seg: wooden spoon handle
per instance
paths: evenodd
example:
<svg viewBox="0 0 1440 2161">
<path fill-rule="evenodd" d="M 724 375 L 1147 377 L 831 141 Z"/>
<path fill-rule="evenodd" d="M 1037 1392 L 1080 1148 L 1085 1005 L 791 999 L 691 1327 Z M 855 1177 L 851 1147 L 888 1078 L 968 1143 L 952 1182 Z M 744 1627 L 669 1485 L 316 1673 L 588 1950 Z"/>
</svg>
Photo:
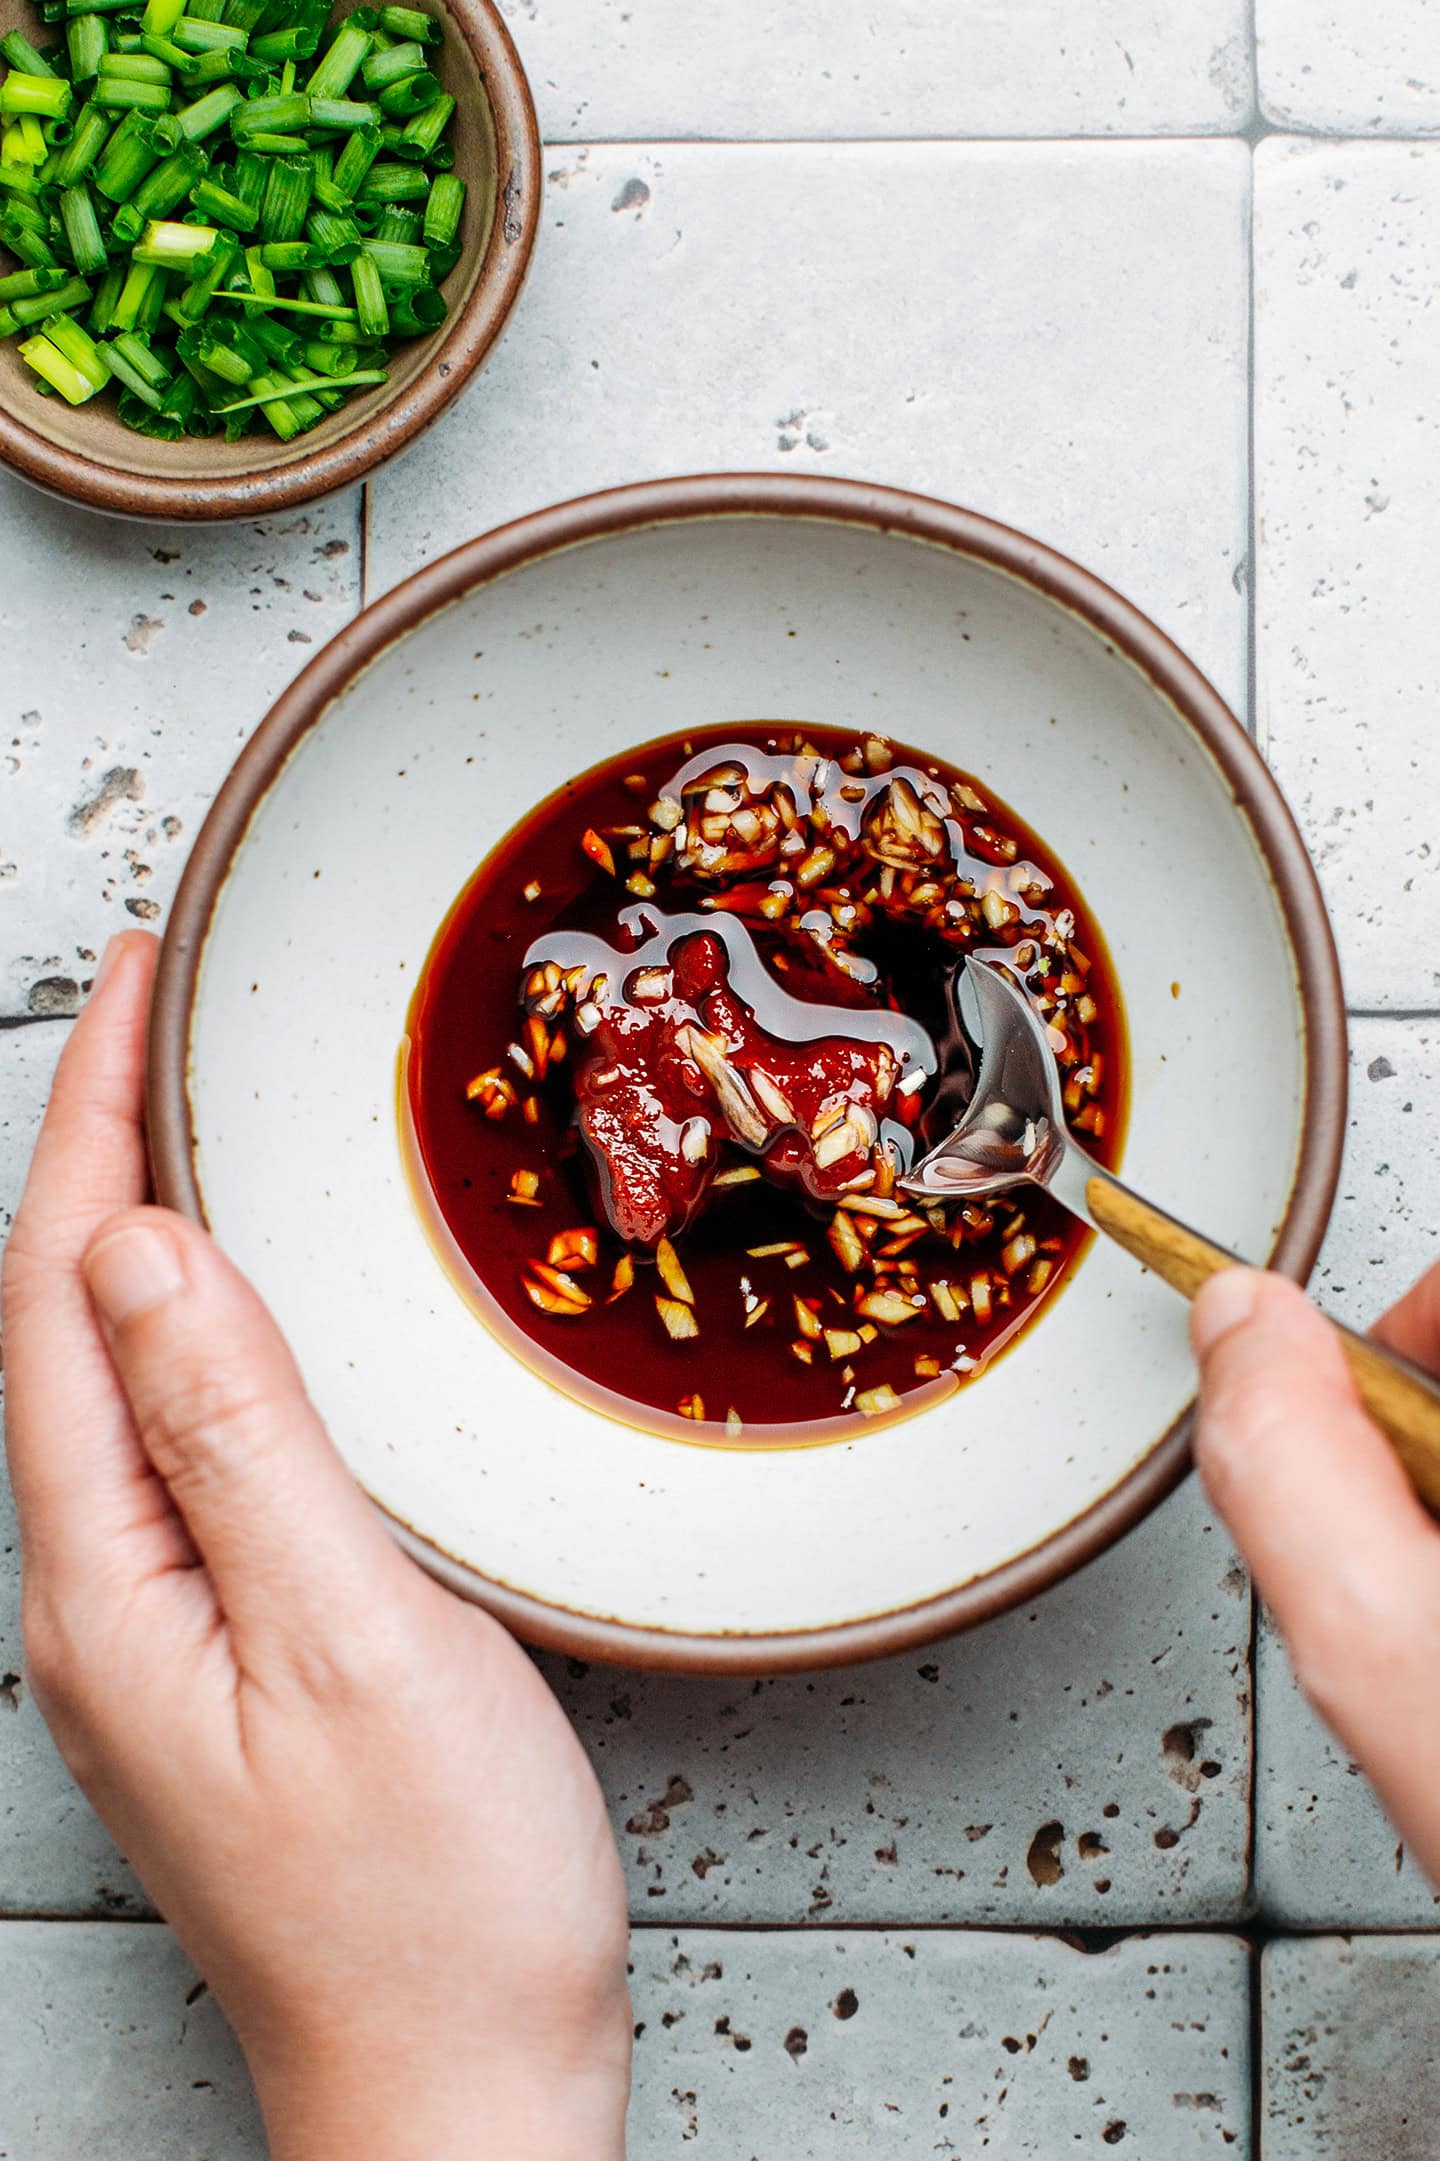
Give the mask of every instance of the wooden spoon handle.
<svg viewBox="0 0 1440 2161">
<path fill-rule="evenodd" d="M 1422 1371 L 1334 1320 L 1364 1407 L 1388 1437 L 1418 1492 L 1433 1511 L 1440 1515 L 1440 1389 Z M 1094 1224 L 1190 1300 L 1203 1283 L 1222 1268 L 1236 1264 L 1236 1257 L 1159 1211 L 1108 1176 L 1093 1175 L 1086 1184 L 1086 1200 Z"/>
</svg>

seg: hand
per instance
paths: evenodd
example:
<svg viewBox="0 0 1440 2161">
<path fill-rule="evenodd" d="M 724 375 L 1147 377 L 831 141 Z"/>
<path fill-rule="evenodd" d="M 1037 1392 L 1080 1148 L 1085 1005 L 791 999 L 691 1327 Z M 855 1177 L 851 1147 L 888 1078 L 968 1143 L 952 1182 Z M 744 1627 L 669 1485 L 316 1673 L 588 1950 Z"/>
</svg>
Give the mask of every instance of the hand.
<svg viewBox="0 0 1440 2161">
<path fill-rule="evenodd" d="M 1419 1501 L 1390 1446 L 1362 1409 L 1337 1337 L 1300 1290 L 1277 1276 L 1236 1268 L 1211 1279 L 1194 1302 L 1191 1331 L 1203 1375 L 1196 1453 L 1210 1496 L 1231 1530 L 1286 1643 L 1299 1680 L 1317 1709 L 1368 1775 L 1403 1839 L 1434 1882 L 1440 1882 L 1440 1695 L 1440 1529 Z M 1431 1371 L 1440 1371 L 1440 1268 L 1433 1269 L 1396 1305 L 1374 1330 L 1381 1342 Z"/>
<path fill-rule="evenodd" d="M 497 1624 L 433 1584 L 393 1544 L 324 1433 L 281 1336 L 256 1296 L 197 1227 L 144 1201 L 143 1048 L 155 943 L 138 933 L 115 941 L 65 1051 L 3 1267 L 10 1461 L 21 1523 L 25 1639 L 31 1681 L 67 1762 L 233 2020 L 255 2078 L 276 2161 L 606 2161 L 623 2153 L 630 2042 L 623 1881 L 599 1790 L 574 1734 L 531 1663 Z"/>
</svg>

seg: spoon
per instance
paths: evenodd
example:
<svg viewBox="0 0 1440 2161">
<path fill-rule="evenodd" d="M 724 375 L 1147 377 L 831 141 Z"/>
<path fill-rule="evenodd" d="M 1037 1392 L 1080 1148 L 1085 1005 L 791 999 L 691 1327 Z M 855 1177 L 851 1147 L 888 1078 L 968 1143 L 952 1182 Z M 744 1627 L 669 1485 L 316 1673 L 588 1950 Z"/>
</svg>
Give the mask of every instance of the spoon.
<svg viewBox="0 0 1440 2161">
<path fill-rule="evenodd" d="M 898 1181 L 905 1192 L 931 1200 L 976 1200 L 1029 1181 L 1049 1191 L 1074 1217 L 1109 1236 L 1190 1300 L 1211 1275 L 1238 1262 L 1236 1257 L 1142 1199 L 1087 1153 L 1070 1134 L 1063 1111 L 1059 1072 L 1042 1026 L 1025 994 L 1007 973 L 967 957 L 957 969 L 951 992 L 964 1030 L 982 1051 L 974 1096 L 953 1132 Z M 1389 1438 L 1421 1497 L 1440 1514 L 1440 1390 L 1421 1370 L 1333 1320 L 1366 1410 Z"/>
</svg>

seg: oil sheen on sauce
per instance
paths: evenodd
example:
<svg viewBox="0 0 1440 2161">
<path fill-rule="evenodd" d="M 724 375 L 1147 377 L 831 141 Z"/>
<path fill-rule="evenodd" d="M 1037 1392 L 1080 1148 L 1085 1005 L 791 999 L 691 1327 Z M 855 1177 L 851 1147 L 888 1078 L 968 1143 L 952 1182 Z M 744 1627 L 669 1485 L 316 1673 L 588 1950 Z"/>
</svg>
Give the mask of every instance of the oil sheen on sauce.
<svg viewBox="0 0 1440 2161">
<path fill-rule="evenodd" d="M 1124 1018 L 1106 947 L 1073 882 L 1053 854 L 983 783 L 927 753 L 825 727 L 749 721 L 641 746 L 566 783 L 498 842 L 456 901 L 435 940 L 413 998 L 402 1062 L 401 1119 L 408 1164 L 435 1245 L 472 1308 L 514 1353 L 564 1392 L 621 1421 L 696 1443 L 795 1446 L 849 1437 L 938 1402 L 975 1377 L 1056 1295 L 1088 1236 L 1047 1196 L 1025 1188 L 984 1208 L 917 1218 L 877 1162 L 903 1168 L 951 1126 L 973 1087 L 972 1054 L 953 1021 L 947 985 L 962 953 L 1008 966 L 1040 1004 L 1065 1075 L 1067 1112 L 1087 1148 L 1113 1163 L 1122 1134 L 1126 1093 Z"/>
</svg>

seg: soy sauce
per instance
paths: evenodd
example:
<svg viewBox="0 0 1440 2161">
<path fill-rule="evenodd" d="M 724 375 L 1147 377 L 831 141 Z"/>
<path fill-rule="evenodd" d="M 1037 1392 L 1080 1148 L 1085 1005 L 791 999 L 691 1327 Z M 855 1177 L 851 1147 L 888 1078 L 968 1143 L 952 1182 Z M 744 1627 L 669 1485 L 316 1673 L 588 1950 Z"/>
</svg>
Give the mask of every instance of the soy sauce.
<svg viewBox="0 0 1440 2161">
<path fill-rule="evenodd" d="M 461 893 L 435 940 L 411 1003 L 400 1108 L 418 1199 L 450 1274 L 480 1316 L 512 1351 L 566 1393 L 619 1420 L 682 1439 L 734 1445 L 797 1445 L 846 1438 L 940 1401 L 977 1376 L 1058 1291 L 1089 1239 L 1046 1195 L 1024 1188 L 954 1229 L 959 1248 L 912 1234 L 909 1262 L 922 1288 L 937 1278 L 967 1302 L 971 1280 L 987 1276 L 1000 1297 L 948 1320 L 932 1298 L 900 1325 L 866 1323 L 874 1339 L 832 1358 L 826 1335 L 845 1342 L 857 1326 L 857 1278 L 827 1234 L 834 1214 L 796 1179 L 724 1181 L 766 1160 L 720 1131 L 706 1173 L 721 1175 L 673 1242 L 692 1296 L 696 1334 L 675 1341 L 656 1315 L 664 1288 L 651 1246 L 627 1247 L 607 1220 L 605 1181 L 577 1129 L 575 1075 L 588 1049 L 567 1007 L 560 1060 L 527 1077 L 521 989 L 544 960 L 600 974 L 613 1001 L 643 962 L 667 965 L 680 937 L 719 936 L 757 1027 L 786 1040 L 845 1031 L 847 1018 L 891 1045 L 911 1092 L 885 1104 L 884 1136 L 901 1169 L 950 1127 L 973 1088 L 972 1053 L 955 1025 L 949 987 L 961 950 L 1008 965 L 1036 996 L 1054 997 L 1061 976 L 1083 989 L 1059 1000 L 1079 1137 L 1104 1162 L 1117 1157 L 1126 1101 L 1124 1019 L 1111 965 L 1097 926 L 1055 855 L 980 781 L 923 752 L 892 744 L 863 758 L 852 734 L 829 728 L 747 722 L 644 745 L 567 782 L 499 842 Z M 816 941 L 818 909 L 790 876 L 794 861 L 767 859 L 718 881 L 666 864 L 631 868 L 650 805 L 689 802 L 708 771 L 744 769 L 745 801 L 796 768 L 797 751 L 824 761 L 823 812 L 840 864 L 897 779 L 946 826 L 945 870 L 957 890 L 1005 895 L 965 936 L 924 925 L 874 909 L 836 957 Z M 596 1258 L 561 1273 L 589 1302 L 582 1311 L 542 1312 L 534 1302 L 534 1269 L 558 1234 L 594 1230 Z M 474 1082 L 499 1069 L 514 1099 L 487 1117 Z M 783 885 L 792 897 L 780 922 L 757 913 L 756 899 Z M 889 1225 L 873 1217 L 872 1253 L 889 1242 Z M 611 1288 L 627 1257 L 633 1281 L 612 1299 Z M 531 1179 L 536 1206 L 513 1197 Z M 820 1328 L 806 1334 L 797 1297 Z M 1006 1273 L 1029 1240 L 1035 1255 Z M 698 811 L 679 830 L 698 835 Z"/>
</svg>

